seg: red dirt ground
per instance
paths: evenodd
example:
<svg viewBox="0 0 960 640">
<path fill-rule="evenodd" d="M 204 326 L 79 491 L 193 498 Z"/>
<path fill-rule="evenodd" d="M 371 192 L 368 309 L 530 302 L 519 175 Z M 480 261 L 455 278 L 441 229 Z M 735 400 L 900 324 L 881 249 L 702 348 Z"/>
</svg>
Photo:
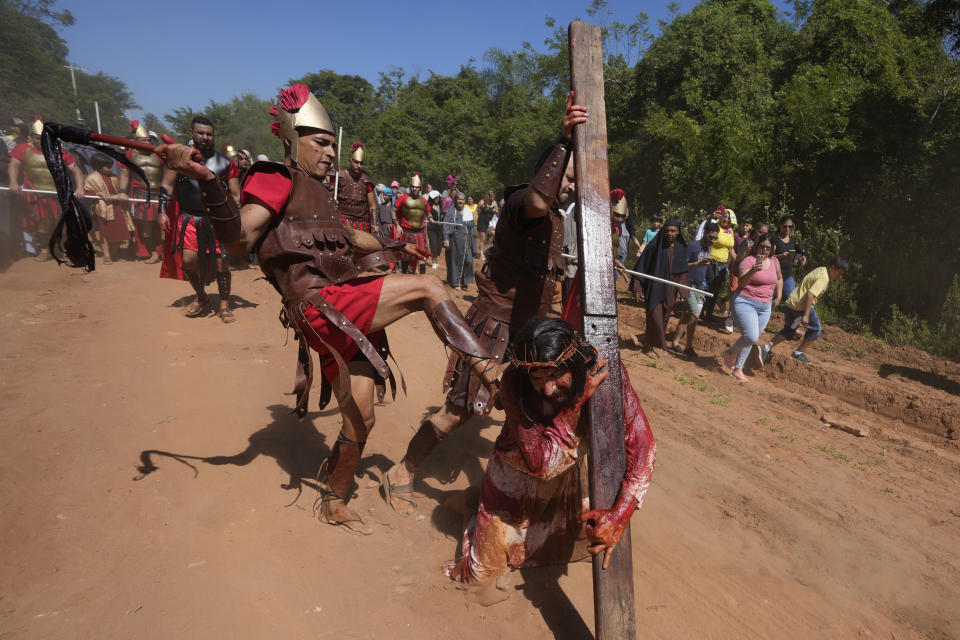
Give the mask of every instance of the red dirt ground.
<svg viewBox="0 0 960 640">
<path fill-rule="evenodd" d="M 589 564 L 516 573 L 513 598 L 484 609 L 445 581 L 439 566 L 455 555 L 460 517 L 439 505 L 458 490 L 478 483 L 498 427 L 498 415 L 452 435 L 425 466 L 416 486 L 422 517 L 400 518 L 383 505 L 374 479 L 397 458 L 425 412 L 440 404 L 444 352 L 421 314 L 401 321 L 389 334 L 410 393 L 378 409 L 378 424 L 367 447 L 354 503 L 377 533 L 360 539 L 313 518 L 314 477 L 339 428 L 336 410 L 312 411 L 302 423 L 290 415 L 295 345 L 284 345 L 277 295 L 255 270 L 234 272 L 237 323 L 225 327 L 214 317 L 187 319 L 180 314 L 188 286 L 157 278 L 156 266 L 120 262 L 86 274 L 24 259 L 0 276 L 2 347 L 0 381 L 2 571 L 0 575 L 0 638 L 497 638 L 589 638 L 594 618 Z M 960 366 L 910 350 L 892 349 L 829 328 L 807 367 L 789 359 L 786 347 L 748 384 L 738 384 L 721 370 L 718 351 L 734 337 L 700 328 L 697 361 L 643 355 L 630 337 L 642 330 L 642 311 L 624 306 L 621 321 L 622 352 L 657 438 L 659 457 L 647 503 L 632 519 L 636 615 L 640 638 L 960 638 L 960 450 L 955 439 L 960 417 Z M 865 439 L 825 427 L 818 418 L 825 412 L 870 429 Z"/>
</svg>

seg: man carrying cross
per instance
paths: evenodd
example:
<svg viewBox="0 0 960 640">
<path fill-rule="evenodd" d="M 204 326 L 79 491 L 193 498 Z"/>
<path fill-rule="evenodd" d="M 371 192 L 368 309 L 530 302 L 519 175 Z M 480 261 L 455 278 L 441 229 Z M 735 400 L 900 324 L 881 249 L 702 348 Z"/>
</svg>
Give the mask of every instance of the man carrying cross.
<svg viewBox="0 0 960 640">
<path fill-rule="evenodd" d="M 626 469 L 614 505 L 609 509 L 585 509 L 586 496 L 581 493 L 580 469 L 590 445 L 581 411 L 607 375 L 594 348 L 582 341 L 564 320 L 539 316 L 523 325 L 509 351 L 509 365 L 501 381 L 500 397 L 506 417 L 482 481 L 479 507 L 464 529 L 460 559 L 443 567 L 446 574 L 457 582 L 494 584 L 496 578 L 514 569 L 564 563 L 605 552 L 605 568 L 633 513 L 641 506 L 653 472 L 656 443 L 625 368 L 621 364 Z M 604 460 L 593 460 L 592 464 L 604 464 Z"/>
</svg>

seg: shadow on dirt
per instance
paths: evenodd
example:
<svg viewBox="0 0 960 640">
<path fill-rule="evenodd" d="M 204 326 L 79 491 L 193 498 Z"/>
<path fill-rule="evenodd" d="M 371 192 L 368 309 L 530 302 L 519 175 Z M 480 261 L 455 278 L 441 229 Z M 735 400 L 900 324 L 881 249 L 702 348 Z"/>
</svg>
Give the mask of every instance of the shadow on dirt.
<svg viewBox="0 0 960 640">
<path fill-rule="evenodd" d="M 248 300 L 238 295 L 231 293 L 230 298 L 232 309 L 258 308 L 259 304 Z M 213 315 L 219 305 L 220 296 L 214 293 L 210 295 L 208 304 L 204 313 L 196 317 L 203 317 Z M 195 295 L 190 295 L 181 297 L 171 302 L 167 307 L 180 308 L 185 307 L 195 300 Z"/>
<path fill-rule="evenodd" d="M 518 588 L 539 612 L 556 639 L 565 640 L 592 640 L 593 635 L 574 605 L 559 584 L 558 579 L 566 573 L 566 565 L 550 566 L 525 569 L 520 569 L 524 584 Z"/>
<path fill-rule="evenodd" d="M 940 374 L 904 366 L 882 363 L 878 371 L 878 375 L 883 378 L 887 378 L 891 375 L 900 376 L 951 394 L 956 395 L 960 395 L 960 383 Z"/>
<path fill-rule="evenodd" d="M 192 469 L 195 477 L 199 476 L 199 469 L 193 461 L 204 464 L 246 466 L 261 455 L 273 458 L 281 469 L 289 475 L 289 481 L 280 486 L 285 490 L 296 490 L 298 499 L 304 483 L 317 490 L 316 478 L 321 464 L 330 454 L 326 436 L 318 431 L 313 424 L 313 418 L 333 416 L 339 412 L 337 408 L 310 413 L 300 422 L 287 405 L 270 405 L 272 422 L 249 437 L 247 447 L 242 451 L 229 455 L 201 456 L 157 450 L 144 450 L 140 455 L 139 475 L 133 478 L 135 482 L 160 469 L 153 461 L 160 458 L 170 458 Z M 383 456 L 366 456 L 361 462 L 358 475 L 374 477 L 370 469 L 383 463 Z"/>
</svg>

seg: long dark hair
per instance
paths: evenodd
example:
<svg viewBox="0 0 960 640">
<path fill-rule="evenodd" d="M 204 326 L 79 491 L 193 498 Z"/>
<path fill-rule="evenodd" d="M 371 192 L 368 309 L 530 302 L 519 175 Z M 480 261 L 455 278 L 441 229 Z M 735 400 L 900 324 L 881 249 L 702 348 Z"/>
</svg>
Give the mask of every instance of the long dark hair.
<svg viewBox="0 0 960 640">
<path fill-rule="evenodd" d="M 525 323 L 513 340 L 512 353 L 527 362 L 554 362 L 577 338 L 571 325 L 561 319 L 542 316 L 535 316 Z M 574 352 L 570 357 L 555 366 L 562 371 L 569 370 L 572 374 L 572 394 L 576 399 L 582 394 L 585 387 L 587 373 L 594 367 L 597 357 L 596 350 L 588 344 L 578 342 Z M 524 367 L 515 367 L 512 392 L 519 401 L 533 393 L 528 374 L 531 369 Z"/>
</svg>

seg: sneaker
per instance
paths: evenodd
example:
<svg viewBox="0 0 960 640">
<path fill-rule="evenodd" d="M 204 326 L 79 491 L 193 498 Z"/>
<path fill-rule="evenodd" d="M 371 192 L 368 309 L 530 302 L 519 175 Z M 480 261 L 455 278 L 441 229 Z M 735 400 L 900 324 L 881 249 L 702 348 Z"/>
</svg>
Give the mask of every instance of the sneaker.
<svg viewBox="0 0 960 640">
<path fill-rule="evenodd" d="M 733 320 L 728 318 L 725 322 L 723 327 L 723 331 L 729 334 L 733 334 L 734 330 Z"/>
<path fill-rule="evenodd" d="M 739 369 L 734 369 L 730 375 L 736 380 L 743 383 L 749 383 L 749 378 Z"/>
<path fill-rule="evenodd" d="M 791 356 L 792 358 L 801 362 L 805 364 L 812 364 L 812 361 L 807 358 L 803 352 L 794 352 Z"/>
<path fill-rule="evenodd" d="M 683 352 L 684 355 L 694 359 L 698 359 L 698 355 L 697 352 L 691 347 L 687 347 Z"/>
<path fill-rule="evenodd" d="M 768 361 L 770 352 L 772 347 L 769 343 L 762 345 L 756 345 L 754 353 L 755 353 L 756 359 L 760 367 L 764 366 Z"/>
<path fill-rule="evenodd" d="M 431 265 L 432 270 L 433 269 L 438 269 L 438 265 L 439 264 L 435 263 Z"/>
</svg>

